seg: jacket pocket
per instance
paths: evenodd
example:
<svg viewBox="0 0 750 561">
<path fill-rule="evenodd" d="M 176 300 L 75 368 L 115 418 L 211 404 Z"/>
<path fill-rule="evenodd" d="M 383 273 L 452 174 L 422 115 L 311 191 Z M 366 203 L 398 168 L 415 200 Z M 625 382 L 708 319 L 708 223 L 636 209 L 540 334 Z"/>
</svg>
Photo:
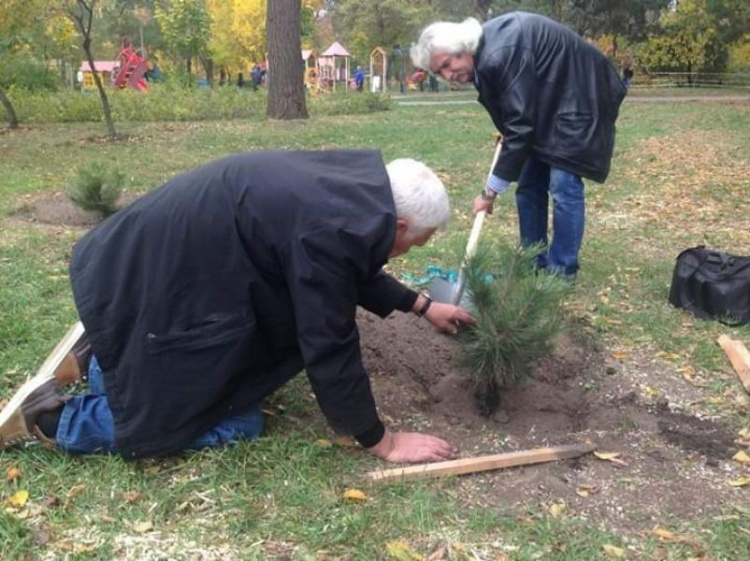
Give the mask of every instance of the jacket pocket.
<svg viewBox="0 0 750 561">
<path fill-rule="evenodd" d="M 253 318 L 244 314 L 211 314 L 193 326 L 183 330 L 176 330 L 163 333 L 147 333 L 145 338 L 147 353 L 154 355 L 175 350 L 186 351 L 214 347 L 238 340 L 249 334 L 255 327 L 255 322 Z"/>
</svg>

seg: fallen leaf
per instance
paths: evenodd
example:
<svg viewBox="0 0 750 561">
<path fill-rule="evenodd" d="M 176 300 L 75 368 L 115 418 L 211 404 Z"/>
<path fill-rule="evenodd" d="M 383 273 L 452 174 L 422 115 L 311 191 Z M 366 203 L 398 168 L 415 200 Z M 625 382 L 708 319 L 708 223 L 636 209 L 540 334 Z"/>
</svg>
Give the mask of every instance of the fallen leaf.
<svg viewBox="0 0 750 561">
<path fill-rule="evenodd" d="M 359 444 L 353 439 L 349 437 L 337 437 L 333 439 L 333 443 L 337 446 L 348 448 L 358 448 Z"/>
<path fill-rule="evenodd" d="M 604 460 L 610 460 L 614 458 L 620 457 L 620 453 L 614 452 L 601 452 L 593 451 L 594 455 L 598 458 Z"/>
<path fill-rule="evenodd" d="M 20 507 L 24 506 L 27 502 L 29 497 L 29 492 L 26 490 L 19 490 L 13 495 L 8 499 L 8 503 L 12 506 L 16 507 Z"/>
<path fill-rule="evenodd" d="M 29 518 L 31 514 L 29 509 L 24 509 L 16 513 L 15 516 L 16 518 L 21 520 L 25 520 Z"/>
<path fill-rule="evenodd" d="M 423 561 L 424 557 L 412 551 L 410 547 L 405 542 L 399 541 L 395 542 L 390 542 L 386 545 L 388 553 L 395 559 L 399 561 Z"/>
<path fill-rule="evenodd" d="M 600 491 L 600 487 L 593 485 L 581 485 L 576 489 L 576 493 L 580 496 L 585 498 L 591 495 L 596 494 Z"/>
<path fill-rule="evenodd" d="M 612 353 L 612 357 L 615 359 L 619 360 L 623 360 L 629 357 L 629 353 L 624 351 L 616 351 Z"/>
<path fill-rule="evenodd" d="M 680 541 L 677 536 L 673 533 L 663 528 L 657 526 L 657 527 L 652 530 L 652 533 L 661 539 L 667 541 Z"/>
<path fill-rule="evenodd" d="M 342 496 L 346 499 L 358 501 L 366 501 L 367 497 L 363 491 L 356 489 L 347 489 Z"/>
<path fill-rule="evenodd" d="M 619 467 L 625 467 L 629 465 L 626 461 L 619 459 L 620 453 L 604 453 L 594 452 L 594 454 L 597 458 L 608 461 Z"/>
<path fill-rule="evenodd" d="M 64 508 L 68 508 L 72 502 L 74 498 L 81 494 L 85 490 L 86 486 L 82 484 L 73 486 L 66 495 L 65 503 L 64 504 Z"/>
<path fill-rule="evenodd" d="M 685 380 L 692 383 L 694 380 L 695 369 L 691 365 L 687 365 L 676 369 L 678 370 L 676 371 L 681 374 Z"/>
<path fill-rule="evenodd" d="M 8 468 L 6 472 L 6 477 L 7 481 L 11 482 L 16 480 L 20 478 L 21 474 L 20 470 L 17 467 L 13 466 L 9 468 Z"/>
<path fill-rule="evenodd" d="M 447 545 L 442 545 L 428 556 L 426 561 L 445 561 L 449 553 L 449 549 L 448 549 Z"/>
<path fill-rule="evenodd" d="M 149 474 L 153 474 L 157 473 L 161 470 L 161 466 L 159 465 L 154 465 L 148 467 L 144 469 L 144 473 Z"/>
<path fill-rule="evenodd" d="M 643 387 L 643 393 L 649 397 L 654 397 L 658 395 L 659 395 L 659 390 L 655 388 L 652 386 L 647 385 Z"/>
<path fill-rule="evenodd" d="M 554 518 L 558 518 L 564 514 L 567 508 L 566 502 L 558 502 L 560 503 L 555 503 L 549 506 L 547 510 L 550 515 Z"/>
<path fill-rule="evenodd" d="M 750 455 L 749 455 L 744 451 L 738 451 L 732 458 L 734 461 L 742 463 L 750 463 Z"/>
<path fill-rule="evenodd" d="M 713 520 L 718 521 L 731 521 L 740 520 L 740 516 L 738 515 L 719 515 L 721 516 L 716 516 L 712 518 Z"/>
<path fill-rule="evenodd" d="M 140 492 L 138 491 L 127 491 L 122 494 L 122 497 L 125 502 L 129 503 L 133 503 L 137 501 L 140 496 Z"/>
<path fill-rule="evenodd" d="M 132 529 L 137 533 L 145 533 L 153 529 L 153 523 L 150 521 L 146 521 L 135 524 Z"/>
<path fill-rule="evenodd" d="M 745 476 L 738 479 L 728 481 L 729 485 L 730 485 L 734 487 L 742 487 L 750 485 L 750 476 Z"/>
<path fill-rule="evenodd" d="M 625 550 L 621 548 L 612 545 L 606 544 L 602 546 L 604 553 L 611 557 L 620 558 L 625 558 Z"/>
<path fill-rule="evenodd" d="M 323 448 L 331 448 L 333 445 L 329 440 L 320 438 L 322 439 L 318 439 L 315 441 L 315 445 L 320 447 Z"/>
<path fill-rule="evenodd" d="M 656 356 L 668 360 L 675 360 L 681 357 L 680 356 L 680 355 L 673 353 L 666 352 L 662 351 L 656 353 Z"/>
</svg>

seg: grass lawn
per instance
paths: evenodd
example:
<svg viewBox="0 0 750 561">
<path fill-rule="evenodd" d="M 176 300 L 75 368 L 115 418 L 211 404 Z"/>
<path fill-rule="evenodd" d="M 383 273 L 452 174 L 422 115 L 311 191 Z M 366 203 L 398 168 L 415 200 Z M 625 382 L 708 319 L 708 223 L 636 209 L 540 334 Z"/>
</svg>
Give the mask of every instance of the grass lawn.
<svg viewBox="0 0 750 561">
<path fill-rule="evenodd" d="M 274 397 L 269 407 L 285 413 L 270 417 L 266 436 L 253 443 L 161 461 L 126 462 L 114 457 L 71 458 L 37 447 L 0 453 L 0 547 L 3 559 L 423 559 L 434 553 L 433 559 L 600 559 L 622 555 L 629 559 L 737 559 L 750 557 L 750 486 L 737 489 L 735 501 L 701 519 L 663 521 L 673 533 L 627 532 L 569 512 L 561 513 L 534 503 L 509 517 L 502 508 L 473 507 L 461 502 L 456 479 L 375 486 L 363 474 L 381 464 L 369 456 L 335 441 L 309 395 L 308 383 L 301 377 Z M 65 223 L 45 224 L 24 219 L 23 209 L 70 187 L 81 164 L 91 160 L 107 162 L 126 173 L 128 192 L 143 193 L 181 171 L 239 150 L 376 147 L 387 158 L 414 157 L 434 168 L 449 187 L 454 216 L 447 232 L 389 265 L 394 274 L 422 275 L 429 264 L 456 266 L 472 223 L 470 203 L 482 186 L 493 153 L 491 121 L 480 106 L 462 105 L 398 107 L 375 115 L 316 118 L 303 122 L 122 123 L 117 127 L 129 140 L 103 142 L 103 124 L 38 125 L 0 134 L 0 398 L 8 399 L 21 381 L 33 373 L 75 317 L 67 274 L 70 248 L 85 230 Z M 682 249 L 700 244 L 750 256 L 750 103 L 626 103 L 621 110 L 613 169 L 606 185 L 587 183 L 587 224 L 579 282 L 567 307 L 572 318 L 592 332 L 605 352 L 626 364 L 630 357 L 649 357 L 672 384 L 692 384 L 705 393 L 701 411 L 749 429 L 748 401 L 715 339 L 724 332 L 750 345 L 750 327 L 732 328 L 695 320 L 666 302 L 675 257 Z M 512 244 L 518 237 L 513 198 L 506 194 L 485 224 L 482 239 Z M 364 490 L 365 501 L 343 499 L 347 488 Z"/>
</svg>

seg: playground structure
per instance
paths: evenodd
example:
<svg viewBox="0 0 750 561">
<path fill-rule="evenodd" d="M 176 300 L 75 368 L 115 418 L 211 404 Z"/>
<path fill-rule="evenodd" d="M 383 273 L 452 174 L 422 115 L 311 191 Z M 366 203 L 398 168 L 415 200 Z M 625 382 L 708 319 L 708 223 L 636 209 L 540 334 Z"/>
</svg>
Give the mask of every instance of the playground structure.
<svg viewBox="0 0 750 561">
<path fill-rule="evenodd" d="M 306 49 L 302 49 L 302 58 L 304 66 L 304 80 L 305 86 L 309 89 L 315 86 L 318 82 L 319 71 L 318 64 L 318 59 L 314 54 L 312 50 Z"/>
<path fill-rule="evenodd" d="M 124 37 L 122 43 L 122 47 L 117 57 L 115 69 L 112 75 L 112 84 L 119 89 L 130 87 L 139 91 L 148 91 L 148 84 L 144 77 L 148 67 L 148 61 L 137 52 L 133 47 L 128 37 Z"/>
<path fill-rule="evenodd" d="M 335 42 L 318 57 L 318 90 L 323 91 L 335 91 L 337 84 L 343 82 L 345 89 L 348 89 L 351 77 L 350 70 L 350 54 L 340 43 Z"/>
<path fill-rule="evenodd" d="M 381 46 L 376 46 L 370 54 L 370 90 L 373 92 L 386 92 L 386 78 L 388 75 L 388 59 L 386 51 Z"/>
<path fill-rule="evenodd" d="M 148 91 L 148 84 L 144 76 L 149 67 L 149 62 L 136 51 L 130 44 L 129 40 L 124 39 L 122 48 L 118 54 L 117 59 L 113 61 L 94 61 L 95 69 L 103 85 L 110 83 L 119 89 L 131 88 L 140 91 Z M 85 91 L 96 89 L 94 72 L 87 60 L 82 62 L 79 68 L 81 89 Z"/>
<path fill-rule="evenodd" d="M 82 90 L 96 90 L 96 85 L 93 71 L 88 61 L 83 61 L 78 70 L 79 74 L 79 80 Z M 116 61 L 94 61 L 96 72 L 98 74 L 102 84 L 106 84 L 111 83 L 111 77 L 115 69 Z"/>
<path fill-rule="evenodd" d="M 350 61 L 351 55 L 340 43 L 335 42 L 317 57 L 311 50 L 303 49 L 301 53 L 304 72 L 304 83 L 308 91 L 313 94 L 332 92 L 338 88 L 354 89 Z M 394 81 L 401 90 L 423 90 L 429 75 L 424 70 L 413 68 L 407 75 L 407 68 L 411 68 L 411 62 L 407 67 L 407 58 L 406 49 L 395 48 L 391 54 L 379 45 L 370 52 L 369 61 L 369 87 L 364 88 L 374 93 L 385 92 L 389 89 L 388 80 Z M 437 91 L 432 85 L 430 91 Z M 394 87 L 393 82 L 390 87 Z"/>
</svg>

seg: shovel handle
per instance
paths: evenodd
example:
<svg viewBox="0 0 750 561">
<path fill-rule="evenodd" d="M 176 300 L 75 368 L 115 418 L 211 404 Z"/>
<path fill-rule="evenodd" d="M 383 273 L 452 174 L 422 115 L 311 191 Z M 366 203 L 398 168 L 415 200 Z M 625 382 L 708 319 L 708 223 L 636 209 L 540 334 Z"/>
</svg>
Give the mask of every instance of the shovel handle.
<svg viewBox="0 0 750 561">
<path fill-rule="evenodd" d="M 481 211 L 476 214 L 471 232 L 467 244 L 465 256 L 460 270 L 456 288 L 451 302 L 456 305 L 460 302 L 465 288 L 465 269 L 469 261 L 475 254 L 480 234 L 486 214 L 486 211 Z"/>
<path fill-rule="evenodd" d="M 486 211 L 481 211 L 476 214 L 472 229 L 469 237 L 463 262 L 460 269 L 456 289 L 453 295 L 452 304 L 457 305 L 461 300 L 465 287 L 465 269 L 470 259 L 474 256 L 483 224 L 486 215 Z M 498 138 L 493 158 L 488 175 L 488 180 L 492 173 L 499 157 L 502 147 L 502 140 Z"/>
</svg>

